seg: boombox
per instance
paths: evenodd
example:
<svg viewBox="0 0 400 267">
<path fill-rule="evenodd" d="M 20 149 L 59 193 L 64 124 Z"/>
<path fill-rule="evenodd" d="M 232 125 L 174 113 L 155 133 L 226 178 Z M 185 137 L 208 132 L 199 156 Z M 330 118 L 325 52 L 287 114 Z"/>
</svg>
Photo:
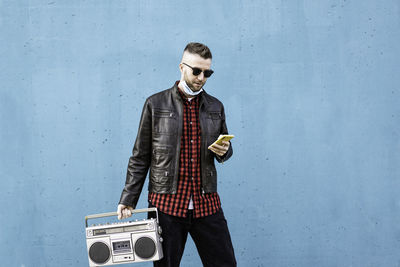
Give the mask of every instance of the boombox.
<svg viewBox="0 0 400 267">
<path fill-rule="evenodd" d="M 117 216 L 117 212 L 112 212 L 99 214 L 89 215 L 85 217 L 86 229 L 86 239 L 89 262 L 90 267 L 112 265 L 148 261 L 156 261 L 163 257 L 162 247 L 161 228 L 159 225 L 157 208 L 149 208 L 147 209 L 134 209 L 133 213 L 139 213 L 155 211 L 157 216 L 154 218 L 139 220 L 123 222 L 101 224 L 88 226 L 88 219 L 92 219 L 104 217 Z"/>
</svg>

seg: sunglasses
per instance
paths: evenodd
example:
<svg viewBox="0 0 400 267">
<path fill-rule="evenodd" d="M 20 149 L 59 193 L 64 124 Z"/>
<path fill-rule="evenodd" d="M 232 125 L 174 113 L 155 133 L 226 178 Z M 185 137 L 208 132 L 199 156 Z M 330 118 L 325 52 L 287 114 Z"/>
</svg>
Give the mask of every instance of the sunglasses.
<svg viewBox="0 0 400 267">
<path fill-rule="evenodd" d="M 204 77 L 208 78 L 212 75 L 214 71 L 210 69 L 206 70 L 204 70 L 204 71 L 199 68 L 195 67 L 191 67 L 191 66 L 187 64 L 182 62 L 182 64 L 183 64 L 191 68 L 192 70 L 193 75 L 197 76 L 202 72 L 204 73 Z"/>
</svg>

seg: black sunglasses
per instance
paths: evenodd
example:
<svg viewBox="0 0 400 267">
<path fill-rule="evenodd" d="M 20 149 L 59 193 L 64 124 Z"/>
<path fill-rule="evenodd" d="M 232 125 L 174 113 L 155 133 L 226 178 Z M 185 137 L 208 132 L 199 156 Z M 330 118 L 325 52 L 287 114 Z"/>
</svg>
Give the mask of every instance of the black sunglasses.
<svg viewBox="0 0 400 267">
<path fill-rule="evenodd" d="M 204 70 L 204 71 L 199 68 L 195 67 L 191 67 L 191 66 L 187 64 L 182 62 L 182 64 L 183 64 L 191 68 L 192 70 L 193 75 L 197 76 L 202 72 L 204 73 L 204 77 L 208 78 L 212 75 L 214 71 L 210 69 L 206 70 Z"/>
</svg>

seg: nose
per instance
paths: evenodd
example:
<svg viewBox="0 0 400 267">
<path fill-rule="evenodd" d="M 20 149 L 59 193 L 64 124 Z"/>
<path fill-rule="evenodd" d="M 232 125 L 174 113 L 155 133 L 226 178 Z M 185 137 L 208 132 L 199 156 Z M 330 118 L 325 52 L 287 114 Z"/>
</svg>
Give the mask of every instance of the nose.
<svg viewBox="0 0 400 267">
<path fill-rule="evenodd" d="M 197 77 L 198 80 L 202 81 L 205 77 L 204 78 L 204 74 L 202 71 Z"/>
</svg>

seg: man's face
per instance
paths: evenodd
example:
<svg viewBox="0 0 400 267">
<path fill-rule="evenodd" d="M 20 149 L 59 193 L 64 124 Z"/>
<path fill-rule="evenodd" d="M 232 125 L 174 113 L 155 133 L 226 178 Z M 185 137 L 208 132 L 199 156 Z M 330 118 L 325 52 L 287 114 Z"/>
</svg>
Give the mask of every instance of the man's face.
<svg viewBox="0 0 400 267">
<path fill-rule="evenodd" d="M 182 61 L 179 66 L 181 73 L 181 80 L 183 79 L 192 91 L 199 91 L 203 86 L 206 82 L 207 78 L 205 77 L 203 72 L 196 76 L 193 73 L 192 69 L 188 66 L 195 68 L 198 68 L 202 70 L 209 70 L 211 67 L 211 59 L 203 59 L 200 55 L 187 52 L 184 52 L 182 59 Z M 187 65 L 181 63 L 186 63 Z"/>
</svg>

